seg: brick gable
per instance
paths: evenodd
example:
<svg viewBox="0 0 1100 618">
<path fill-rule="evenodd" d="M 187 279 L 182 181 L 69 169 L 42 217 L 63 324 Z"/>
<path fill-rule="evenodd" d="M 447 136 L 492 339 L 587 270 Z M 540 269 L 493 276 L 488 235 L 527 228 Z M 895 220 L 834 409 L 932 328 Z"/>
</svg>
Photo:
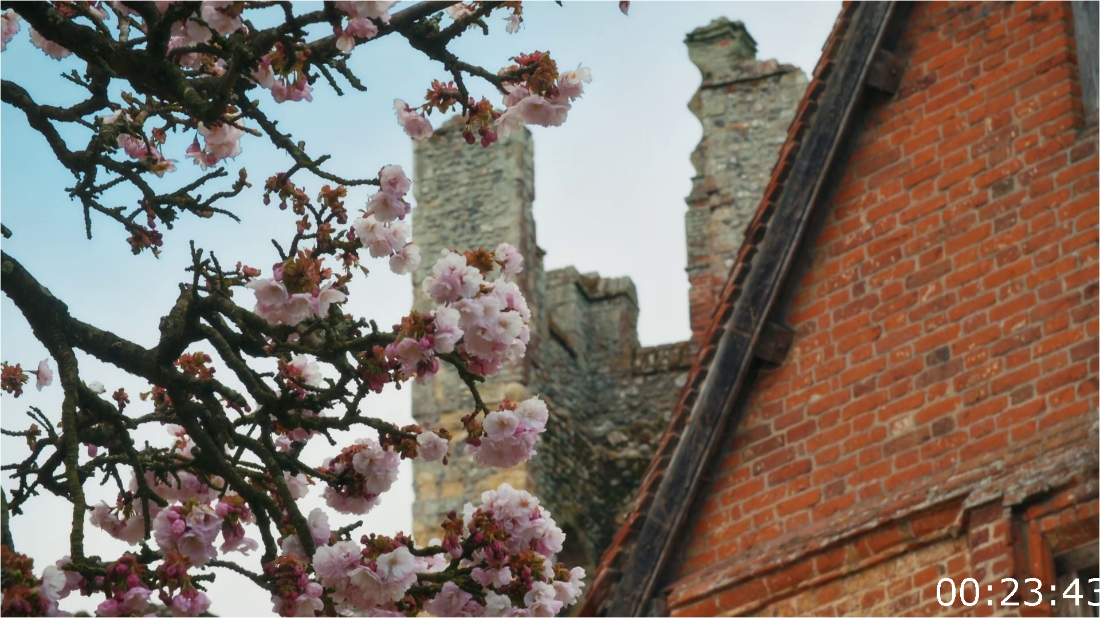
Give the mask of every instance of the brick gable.
<svg viewBox="0 0 1100 618">
<path fill-rule="evenodd" d="M 681 578 L 798 535 L 808 526 L 842 520 L 871 500 L 890 510 L 892 495 L 908 494 L 933 479 L 945 483 L 983 455 L 991 470 L 1021 446 L 1070 426 L 1076 430 L 1061 448 L 1088 443 L 1095 469 L 1097 378 L 1097 171 L 1096 130 L 1085 132 L 1077 78 L 1072 17 L 1068 3 L 921 4 L 910 14 L 899 50 L 907 66 L 900 92 L 869 114 L 787 318 L 798 331 L 791 354 L 780 368 L 761 374 L 739 432 L 712 471 L 714 480 L 687 543 L 677 574 Z M 935 588 L 911 581 L 891 592 L 870 585 L 855 587 L 870 597 L 854 605 L 849 592 L 834 601 L 838 613 L 860 608 L 888 614 L 913 609 L 935 594 Z M 677 608 L 678 583 L 668 603 L 673 613 L 709 613 L 733 608 L 720 591 Z M 978 548 L 957 537 L 935 551 L 971 558 Z M 922 587 L 913 607 L 878 604 Z"/>
<path fill-rule="evenodd" d="M 1062 538 L 1096 542 L 1098 355 L 1098 167 L 1096 127 L 1084 124 L 1070 3 L 1015 3 L 918 3 L 907 17 L 897 54 L 906 69 L 898 92 L 880 99 L 860 120 L 858 144 L 849 156 L 785 318 L 797 330 L 792 350 L 780 367 L 758 372 L 740 425 L 707 469 L 709 480 L 680 535 L 675 560 L 659 579 L 664 606 L 672 615 L 759 614 L 939 614 L 934 588 L 939 577 L 975 577 L 984 586 L 1021 573 L 1038 573 L 1017 550 L 1021 523 L 1035 502 L 1057 501 L 1060 515 L 1031 520 L 1051 548 Z M 670 454 L 652 464 L 636 508 L 605 558 L 594 587 L 602 594 L 640 523 Z M 673 446 L 685 420 L 676 415 L 665 440 Z M 791 183 L 782 155 L 772 178 Z M 706 347 L 691 375 L 707 375 Z M 710 330 L 723 328 L 719 311 Z M 746 262 L 738 258 L 730 282 Z M 812 82 L 803 106 L 816 95 Z M 790 136 L 802 133 L 796 118 Z M 770 212 L 766 199 L 757 218 Z"/>
</svg>

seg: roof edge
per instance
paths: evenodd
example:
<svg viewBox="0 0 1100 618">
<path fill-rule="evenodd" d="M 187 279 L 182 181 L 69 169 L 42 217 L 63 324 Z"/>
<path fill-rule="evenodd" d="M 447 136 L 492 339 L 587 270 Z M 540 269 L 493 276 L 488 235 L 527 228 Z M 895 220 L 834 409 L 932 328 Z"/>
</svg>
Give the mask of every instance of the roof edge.
<svg viewBox="0 0 1100 618">
<path fill-rule="evenodd" d="M 659 483 L 645 512 L 649 496 L 639 496 L 637 510 L 647 513 L 606 614 L 637 616 L 646 613 L 698 493 L 708 466 L 732 418 L 734 430 L 741 414 L 734 404 L 752 389 L 745 379 L 754 364 L 754 350 L 768 319 L 781 301 L 782 291 L 803 243 L 811 234 L 808 227 L 815 211 L 830 198 L 828 185 L 837 166 L 844 164 L 839 152 L 860 129 L 851 120 L 867 99 L 867 78 L 879 48 L 892 47 L 901 31 L 890 24 L 904 18 L 907 11 L 892 3 L 861 3 L 843 10 L 817 71 L 788 133 L 788 141 L 773 172 L 772 185 L 761 204 L 723 294 L 723 298 L 691 375 L 703 383 L 696 398 L 685 392 L 678 413 L 691 408 L 690 419 L 664 470 L 652 465 L 645 485 Z M 602 586 L 609 585 L 602 573 L 596 576 Z M 589 601 L 599 604 L 598 594 L 592 594 Z M 825 56 L 837 54 L 831 66 Z M 675 438 L 666 434 L 662 446 Z M 799 183 L 784 182 L 789 178 L 799 178 Z M 840 23 L 849 16 L 847 28 Z M 635 531 L 639 522 L 631 517 Z"/>
</svg>

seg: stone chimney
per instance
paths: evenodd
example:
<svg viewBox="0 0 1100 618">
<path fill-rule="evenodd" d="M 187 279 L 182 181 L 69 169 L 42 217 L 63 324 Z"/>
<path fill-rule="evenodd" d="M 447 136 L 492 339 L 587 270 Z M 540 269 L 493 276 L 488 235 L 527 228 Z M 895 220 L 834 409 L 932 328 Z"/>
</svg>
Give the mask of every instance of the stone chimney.
<svg viewBox="0 0 1100 618">
<path fill-rule="evenodd" d="M 756 44 L 742 23 L 719 18 L 693 31 L 686 37 L 689 57 L 702 73 L 702 83 L 688 106 L 703 124 L 703 137 L 691 158 L 695 171 L 692 190 L 686 201 L 689 207 L 686 217 L 690 315 L 693 338 L 698 340 L 709 325 L 717 301 L 742 242 L 745 230 L 755 214 L 808 81 L 802 71 L 774 60 L 756 60 Z"/>
</svg>

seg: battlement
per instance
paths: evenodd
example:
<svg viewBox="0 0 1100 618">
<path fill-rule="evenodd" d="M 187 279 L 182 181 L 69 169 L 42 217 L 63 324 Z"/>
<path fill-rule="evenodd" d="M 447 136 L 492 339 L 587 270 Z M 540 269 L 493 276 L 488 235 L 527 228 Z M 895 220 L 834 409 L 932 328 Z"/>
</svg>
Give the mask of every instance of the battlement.
<svg viewBox="0 0 1100 618">
<path fill-rule="evenodd" d="M 641 348 L 636 351 L 633 359 L 632 368 L 634 375 L 646 375 L 665 372 L 690 369 L 696 350 L 694 341 L 684 341 L 670 344 Z"/>
</svg>

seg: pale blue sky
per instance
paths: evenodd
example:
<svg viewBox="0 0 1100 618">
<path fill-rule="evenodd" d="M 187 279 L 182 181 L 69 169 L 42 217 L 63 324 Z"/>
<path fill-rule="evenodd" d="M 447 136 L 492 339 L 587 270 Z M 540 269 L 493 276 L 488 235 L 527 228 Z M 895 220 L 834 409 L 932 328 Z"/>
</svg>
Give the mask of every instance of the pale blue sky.
<svg viewBox="0 0 1100 618">
<path fill-rule="evenodd" d="M 526 26 L 514 36 L 503 33 L 503 21 L 489 37 L 470 32 L 454 48 L 463 58 L 496 71 L 516 52 L 549 49 L 562 67 L 589 66 L 594 79 L 562 128 L 535 129 L 537 235 L 549 269 L 574 264 L 579 270 L 634 278 L 641 306 L 640 338 L 646 346 L 689 337 L 684 220 L 692 170 L 688 157 L 701 137 L 701 127 L 686 107 L 701 79 L 682 45 L 685 34 L 719 16 L 743 21 L 758 44 L 758 58 L 774 58 L 811 72 L 840 7 L 840 2 L 634 2 L 628 18 L 620 15 L 615 2 L 537 2 L 525 6 Z M 119 226 L 93 218 L 94 241 L 85 240 L 80 207 L 65 196 L 73 178 L 54 160 L 41 136 L 29 129 L 21 113 L 5 104 L 0 112 L 0 214 L 15 236 L 2 244 L 82 319 L 146 345 L 155 344 L 158 320 L 171 305 L 188 260 L 187 241 L 193 239 L 227 263 L 241 261 L 267 270 L 276 259 L 269 238 L 287 239 L 292 216 L 261 203 L 263 178 L 288 167 L 287 159 L 254 137 L 242 140 L 243 154 L 228 165 L 232 178 L 243 164 L 255 186 L 228 205 L 245 221 L 184 219 L 166 235 L 163 257 L 131 256 Z M 359 48 L 349 63 L 370 90 L 338 98 L 320 81 L 312 103 L 272 104 L 269 109 L 313 154 L 332 153 L 329 170 L 348 176 L 369 176 L 385 164 L 400 164 L 411 172 L 412 148 L 392 115 L 393 98 L 417 102 L 432 79 L 445 77 L 440 66 L 404 46 L 396 35 Z M 0 58 L 2 77 L 25 86 L 40 103 L 67 104 L 81 93 L 57 75 L 83 66 L 77 60 L 52 61 L 30 45 L 25 26 Z M 35 557 L 40 569 L 67 551 L 67 509 L 59 501 L 45 498 L 12 524 L 18 549 Z M 352 311 L 393 325 L 411 306 L 410 279 L 392 275 L 381 261 L 373 263 L 371 278 L 352 284 Z M 47 356 L 9 299 L 0 300 L 0 358 L 28 366 Z M 213 588 L 219 615 L 269 615 L 270 603 L 254 586 L 226 573 Z M 410 529 L 411 470 L 404 466 L 401 480 L 368 517 L 367 529 L 387 533 Z M 60 389 L 56 387 L 16 400 L 3 396 L 3 427 L 23 428 L 27 405 L 39 406 L 52 418 L 59 418 Z M 389 390 L 365 403 L 371 412 L 398 423 L 410 421 L 408 391 Z M 82 355 L 82 374 L 113 389 L 124 386 L 133 398 L 148 387 Z M 169 185 L 174 188 L 197 173 L 182 152 L 192 136 L 170 138 L 164 154 L 181 162 Z M 4 437 L 2 460 L 7 464 L 25 455 L 23 442 Z M 123 546 L 98 535 L 89 550 L 117 555 Z M 471 91 L 498 100 L 484 83 L 473 81 Z M 369 192 L 352 192 L 349 205 L 359 208 Z M 306 190 L 314 196 L 323 182 L 309 182 Z M 94 488 L 89 493 L 112 500 L 111 493 Z M 319 461 L 323 448 L 310 452 Z"/>
</svg>

